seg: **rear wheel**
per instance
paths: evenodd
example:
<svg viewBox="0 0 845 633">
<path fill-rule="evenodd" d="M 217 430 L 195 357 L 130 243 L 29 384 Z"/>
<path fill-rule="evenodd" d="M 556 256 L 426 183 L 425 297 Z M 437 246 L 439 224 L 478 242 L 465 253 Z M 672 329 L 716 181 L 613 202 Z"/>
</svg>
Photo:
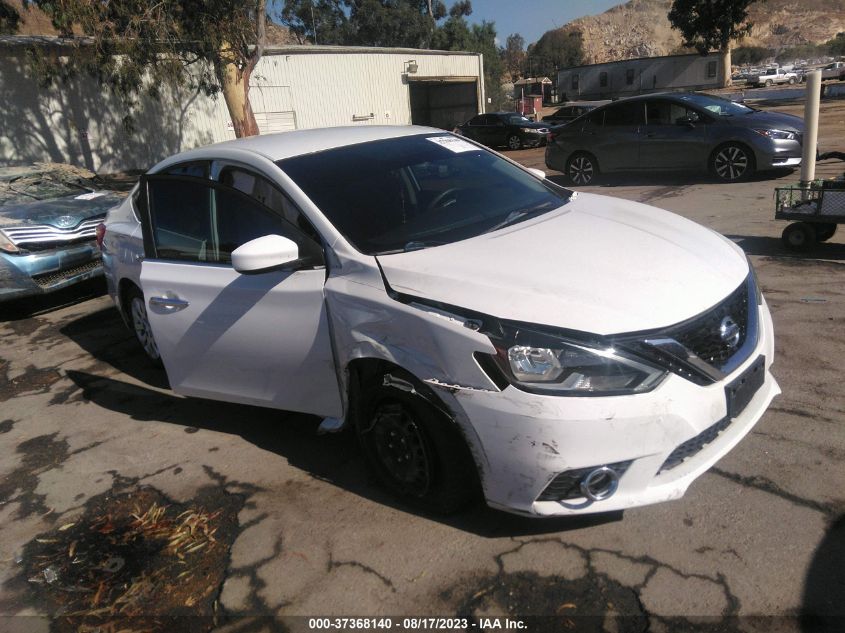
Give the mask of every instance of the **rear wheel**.
<svg viewBox="0 0 845 633">
<path fill-rule="evenodd" d="M 729 143 L 716 149 L 711 156 L 710 168 L 714 175 L 721 180 L 727 182 L 734 182 L 750 176 L 754 170 L 753 154 L 744 146 L 736 143 Z"/>
<path fill-rule="evenodd" d="M 594 158 L 588 153 L 580 152 L 572 155 L 567 161 L 566 168 L 566 175 L 573 185 L 588 185 L 592 183 L 598 174 L 598 166 Z"/>
<path fill-rule="evenodd" d="M 514 150 L 518 150 L 522 148 L 522 141 L 520 137 L 516 134 L 508 135 L 507 141 L 507 145 L 509 149 Z"/>
<path fill-rule="evenodd" d="M 836 232 L 837 228 L 837 224 L 833 223 L 818 223 L 814 226 L 816 233 L 816 240 L 819 242 L 823 242 L 829 240 Z"/>
<path fill-rule="evenodd" d="M 768 80 L 766 80 L 765 85 L 766 87 L 770 87 L 773 85 L 773 81 L 770 79 Z"/>
<path fill-rule="evenodd" d="M 463 438 L 452 421 L 423 395 L 426 389 L 406 373 L 397 370 L 379 376 L 363 388 L 361 407 L 356 423 L 357 435 L 369 464 L 382 484 L 392 492 L 418 506 L 440 513 L 451 513 L 464 507 L 475 495 L 477 478 L 475 464 Z"/>
<path fill-rule="evenodd" d="M 162 366 L 160 355 L 153 336 L 153 332 L 150 325 L 143 295 L 139 288 L 133 285 L 125 293 L 126 308 L 133 331 L 138 342 L 149 360 L 158 367 Z"/>
<path fill-rule="evenodd" d="M 782 240 L 787 247 L 796 250 L 802 250 L 811 247 L 817 240 L 816 231 L 812 224 L 801 222 L 797 222 L 789 225 L 785 228 L 782 234 Z"/>
</svg>

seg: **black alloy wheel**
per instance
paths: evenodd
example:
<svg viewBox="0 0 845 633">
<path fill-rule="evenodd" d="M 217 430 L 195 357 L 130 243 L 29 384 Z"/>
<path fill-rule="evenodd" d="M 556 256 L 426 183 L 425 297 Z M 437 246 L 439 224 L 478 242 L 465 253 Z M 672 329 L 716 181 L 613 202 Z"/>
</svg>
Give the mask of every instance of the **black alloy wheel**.
<svg viewBox="0 0 845 633">
<path fill-rule="evenodd" d="M 720 181 L 727 182 L 735 182 L 751 175 L 754 170 L 753 157 L 747 147 L 734 143 L 729 143 L 716 149 L 711 158 L 711 170 Z"/>
<path fill-rule="evenodd" d="M 567 160 L 566 169 L 566 175 L 572 184 L 584 186 L 592 183 L 598 172 L 598 167 L 593 157 L 588 154 L 583 153 L 576 153 Z"/>
</svg>

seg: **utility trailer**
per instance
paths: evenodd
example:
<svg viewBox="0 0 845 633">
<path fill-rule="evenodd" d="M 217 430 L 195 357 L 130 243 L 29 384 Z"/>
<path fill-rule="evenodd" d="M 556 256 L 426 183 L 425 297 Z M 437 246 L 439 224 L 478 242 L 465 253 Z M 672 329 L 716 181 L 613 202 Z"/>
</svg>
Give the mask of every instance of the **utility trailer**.
<svg viewBox="0 0 845 633">
<path fill-rule="evenodd" d="M 775 193 L 776 204 L 775 219 L 791 221 L 782 234 L 782 239 L 787 247 L 798 250 L 810 247 L 818 242 L 823 242 L 832 238 L 837 229 L 837 225 L 845 222 L 845 179 L 813 181 L 807 188 L 796 185 L 776 188 Z"/>
</svg>

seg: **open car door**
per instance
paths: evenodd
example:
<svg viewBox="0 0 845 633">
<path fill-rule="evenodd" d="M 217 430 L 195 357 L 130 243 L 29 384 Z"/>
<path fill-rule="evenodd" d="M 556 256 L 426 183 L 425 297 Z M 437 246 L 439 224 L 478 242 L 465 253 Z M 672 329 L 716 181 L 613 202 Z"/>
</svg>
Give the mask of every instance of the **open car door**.
<svg viewBox="0 0 845 633">
<path fill-rule="evenodd" d="M 151 327 L 173 390 L 182 394 L 314 414 L 325 417 L 341 417 L 342 407 L 323 292 L 326 274 L 321 246 L 283 218 L 281 213 L 232 188 L 207 179 L 187 176 L 154 175 L 142 177 L 140 206 L 145 252 L 141 281 Z M 300 258 L 287 267 L 250 274 L 239 274 L 231 265 L 231 252 L 246 242 L 267 235 L 281 235 L 296 242 Z"/>
</svg>

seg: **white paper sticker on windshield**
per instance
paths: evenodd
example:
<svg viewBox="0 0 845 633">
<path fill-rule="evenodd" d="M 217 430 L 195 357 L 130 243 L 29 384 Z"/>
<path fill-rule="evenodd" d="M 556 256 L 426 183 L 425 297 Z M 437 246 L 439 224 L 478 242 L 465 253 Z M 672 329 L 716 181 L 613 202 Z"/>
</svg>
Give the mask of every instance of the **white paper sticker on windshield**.
<svg viewBox="0 0 845 633">
<path fill-rule="evenodd" d="M 427 137 L 428 140 L 441 146 L 455 153 L 459 153 L 469 151 L 479 150 L 479 148 L 463 139 L 451 136 L 438 136 L 436 137 Z"/>
<path fill-rule="evenodd" d="M 106 195 L 106 192 L 90 192 L 88 193 L 82 194 L 75 197 L 75 199 L 80 200 L 89 200 L 104 196 Z"/>
</svg>

